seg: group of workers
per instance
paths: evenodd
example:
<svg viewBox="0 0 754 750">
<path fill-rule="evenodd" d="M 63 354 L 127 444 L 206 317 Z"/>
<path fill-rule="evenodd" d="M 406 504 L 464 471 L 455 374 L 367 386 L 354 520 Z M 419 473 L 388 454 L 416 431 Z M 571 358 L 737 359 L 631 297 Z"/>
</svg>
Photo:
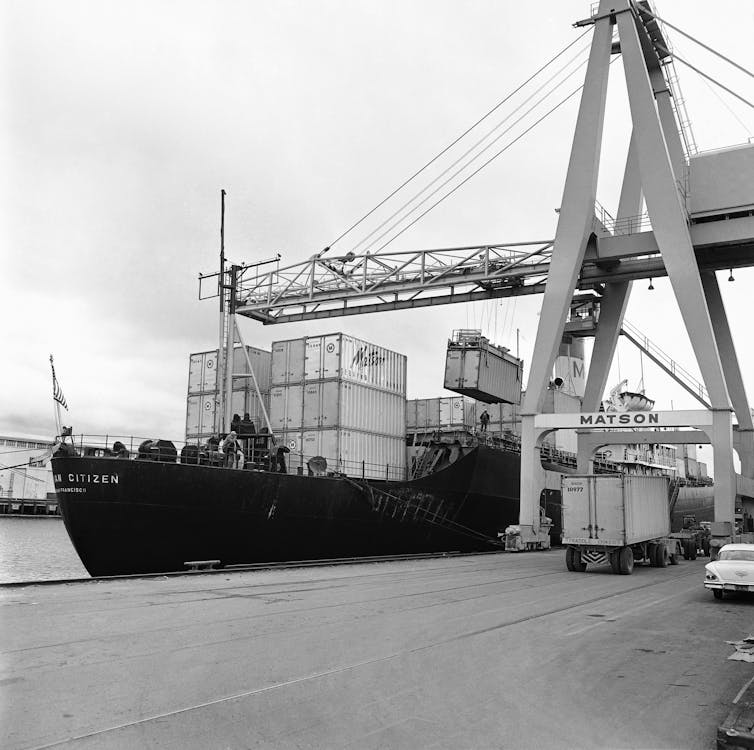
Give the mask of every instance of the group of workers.
<svg viewBox="0 0 754 750">
<path fill-rule="evenodd" d="M 242 468 L 250 461 L 268 470 L 283 473 L 287 473 L 285 454 L 291 451 L 285 446 L 275 446 L 273 437 L 266 427 L 261 427 L 258 434 L 247 412 L 242 420 L 238 414 L 234 414 L 231 423 L 231 430 L 219 444 L 218 438 L 210 438 L 207 447 L 209 451 L 221 449 L 223 465 L 232 468 Z"/>
</svg>

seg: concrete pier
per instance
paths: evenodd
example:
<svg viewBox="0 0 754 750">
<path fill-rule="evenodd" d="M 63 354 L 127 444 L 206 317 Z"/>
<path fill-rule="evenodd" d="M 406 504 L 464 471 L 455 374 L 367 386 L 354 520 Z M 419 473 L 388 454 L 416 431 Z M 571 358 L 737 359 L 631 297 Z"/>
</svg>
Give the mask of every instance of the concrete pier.
<svg viewBox="0 0 754 750">
<path fill-rule="evenodd" d="M 1 588 L 0 727 L 3 748 L 391 748 L 710 748 L 736 694 L 751 675 L 751 664 L 726 660 L 733 648 L 725 642 L 749 635 L 752 600 L 743 597 L 717 602 L 702 588 L 703 559 L 664 569 L 637 568 L 632 576 L 614 576 L 605 568 L 582 574 L 566 572 L 562 550 L 544 553 L 485 555 L 356 565 Z"/>
</svg>

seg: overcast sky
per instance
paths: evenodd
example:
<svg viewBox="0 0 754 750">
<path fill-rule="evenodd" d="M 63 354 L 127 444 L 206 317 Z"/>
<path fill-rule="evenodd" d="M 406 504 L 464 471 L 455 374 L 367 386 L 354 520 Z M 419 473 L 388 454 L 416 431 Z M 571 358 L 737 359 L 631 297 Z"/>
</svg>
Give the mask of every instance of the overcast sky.
<svg viewBox="0 0 754 750">
<path fill-rule="evenodd" d="M 198 274 L 217 270 L 220 189 L 227 190 L 226 247 L 230 261 L 251 262 L 281 252 L 285 263 L 303 260 L 324 247 L 579 34 L 570 24 L 589 14 L 589 2 L 417 1 L 142 2 L 9 0 L 2 5 L 3 92 L 0 106 L 2 283 L 0 299 L 3 362 L 0 368 L 0 433 L 54 434 L 48 356 L 52 352 L 75 432 L 183 437 L 189 353 L 216 347 L 217 304 L 198 301 Z M 576 96 L 394 243 L 397 249 L 548 239 L 554 235 L 578 101 Z M 409 397 L 441 396 L 446 339 L 455 327 L 481 327 L 494 341 L 515 350 L 517 329 L 526 369 L 530 361 L 541 297 L 267 327 L 243 320 L 245 341 L 267 349 L 274 340 L 340 330 L 409 355 Z M 748 68 L 754 70 L 754 5 L 747 1 L 664 0 L 657 13 Z M 678 69 L 698 147 L 703 150 L 746 142 L 754 130 L 754 112 L 679 64 Z M 687 369 L 698 371 L 668 283 L 656 279 L 654 292 L 638 281 L 626 317 Z M 613 65 L 598 200 L 614 212 L 630 129 L 619 60 Z M 754 353 L 750 343 L 752 270 L 736 270 L 733 284 L 721 273 L 721 284 L 750 397 L 754 394 Z M 611 384 L 622 376 L 637 388 L 643 363 L 645 388 L 661 408 L 695 408 L 695 402 L 622 341 Z M 679 54 L 753 101 L 752 80 L 678 35 L 670 36 Z M 583 82 L 583 67 L 561 90 L 566 93 Z M 568 53 L 575 54 L 590 40 L 590 33 Z"/>
</svg>

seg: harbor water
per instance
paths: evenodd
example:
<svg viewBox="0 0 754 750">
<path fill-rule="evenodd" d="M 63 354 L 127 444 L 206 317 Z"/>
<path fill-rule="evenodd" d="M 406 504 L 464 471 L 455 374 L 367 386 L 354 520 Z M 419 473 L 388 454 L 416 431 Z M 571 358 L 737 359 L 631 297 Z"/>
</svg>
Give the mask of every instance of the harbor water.
<svg viewBox="0 0 754 750">
<path fill-rule="evenodd" d="M 81 563 L 68 537 L 61 517 L 35 517 L 29 518 L 0 516 L 0 583 L 77 578 L 88 577 L 88 573 Z"/>
</svg>

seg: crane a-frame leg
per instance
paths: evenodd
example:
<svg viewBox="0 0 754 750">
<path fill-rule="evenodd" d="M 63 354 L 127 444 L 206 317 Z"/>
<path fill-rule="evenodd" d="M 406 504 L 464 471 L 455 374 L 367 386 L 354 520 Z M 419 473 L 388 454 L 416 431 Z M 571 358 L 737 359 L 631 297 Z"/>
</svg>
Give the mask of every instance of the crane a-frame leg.
<svg viewBox="0 0 754 750">
<path fill-rule="evenodd" d="M 596 17 L 594 34 L 565 186 L 522 415 L 522 454 L 520 523 L 525 534 L 526 527 L 538 529 L 540 488 L 536 483 L 539 459 L 538 438 L 534 422 L 542 404 L 592 224 L 604 113 L 613 22 L 618 28 L 633 128 L 633 141 L 642 189 L 658 245 L 712 404 L 712 439 L 715 468 L 715 519 L 732 521 L 735 492 L 735 476 L 733 472 L 729 397 L 720 355 L 688 228 L 688 218 L 680 189 L 685 177 L 675 173 L 683 167 L 668 93 L 656 54 L 650 69 L 647 56 L 654 54 L 645 29 L 639 29 L 629 0 L 602 0 Z M 608 304 L 604 336 L 599 346 L 597 370 L 590 384 L 587 405 L 591 405 L 606 370 L 629 290 L 616 287 Z M 625 193 L 626 200 L 636 201 L 636 191 Z M 645 37 L 645 50 L 639 39 L 640 30 Z"/>
</svg>

